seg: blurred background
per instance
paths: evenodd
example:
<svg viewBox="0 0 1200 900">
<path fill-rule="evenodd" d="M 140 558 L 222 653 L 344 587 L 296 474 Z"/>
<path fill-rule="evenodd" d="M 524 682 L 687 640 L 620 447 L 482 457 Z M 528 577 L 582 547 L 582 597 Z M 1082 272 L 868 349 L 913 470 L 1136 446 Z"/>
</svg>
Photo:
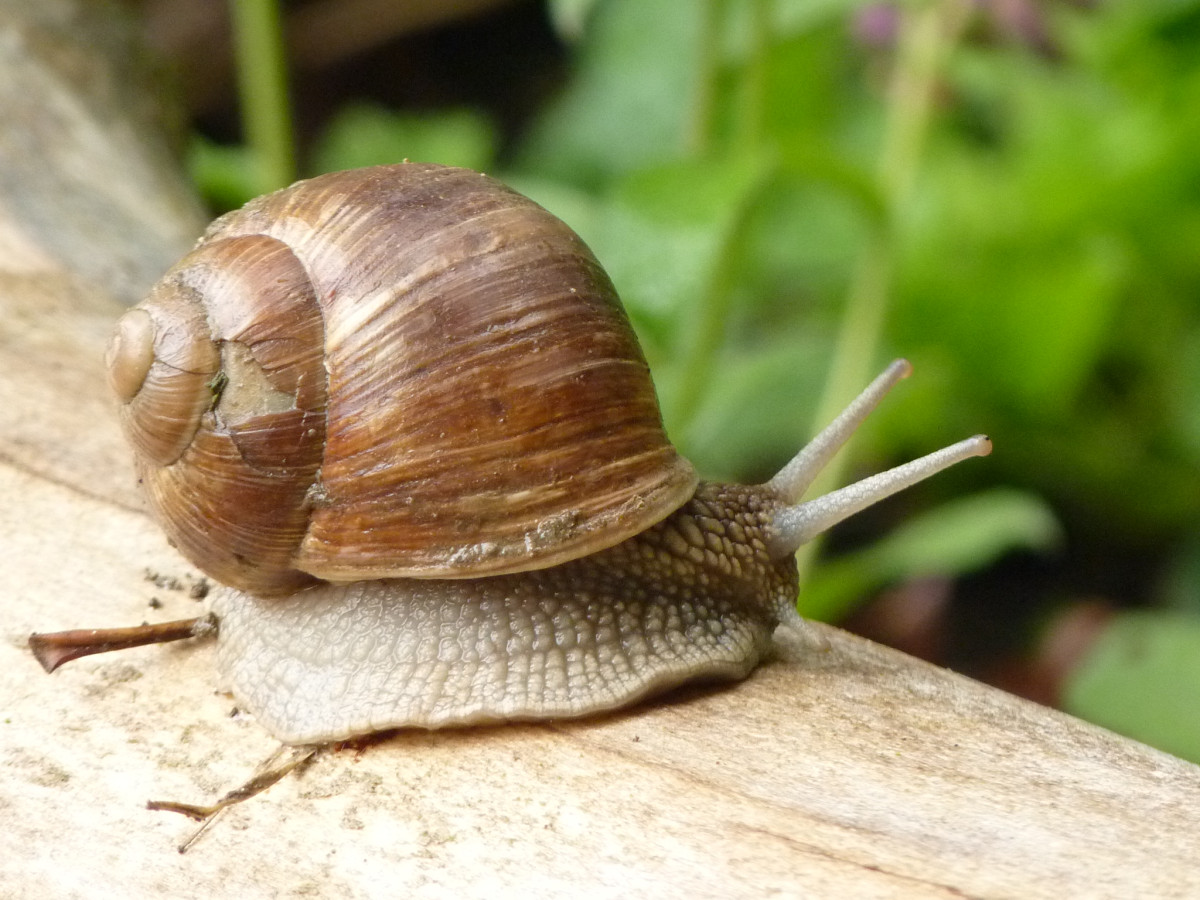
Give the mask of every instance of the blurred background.
<svg viewBox="0 0 1200 900">
<path fill-rule="evenodd" d="M 405 159 L 464 165 L 492 173 L 550 208 L 582 234 L 616 281 L 655 374 L 669 434 L 706 478 L 756 481 L 769 476 L 892 356 L 908 356 L 916 370 L 858 434 L 833 478 L 861 477 L 980 431 L 991 435 L 997 448 L 840 525 L 806 566 L 800 610 L 1200 762 L 1200 0 L 936 0 L 888 3 L 841 0 L 408 0 L 295 0 L 277 8 L 251 0 L 126 0 L 145 33 L 168 103 L 186 111 L 171 122 L 178 150 L 215 213 L 306 174 Z"/>
</svg>

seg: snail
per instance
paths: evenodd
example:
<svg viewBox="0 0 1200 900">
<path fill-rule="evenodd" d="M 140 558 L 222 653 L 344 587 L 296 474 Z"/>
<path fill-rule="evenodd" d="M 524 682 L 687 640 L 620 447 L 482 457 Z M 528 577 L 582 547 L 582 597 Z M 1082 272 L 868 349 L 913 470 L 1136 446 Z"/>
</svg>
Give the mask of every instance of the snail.
<svg viewBox="0 0 1200 900">
<path fill-rule="evenodd" d="M 576 717 L 624 707 L 687 681 L 743 679 L 764 658 L 779 622 L 796 620 L 796 549 L 846 516 L 957 461 L 990 452 L 988 438 L 977 436 L 815 500 L 799 502 L 815 475 L 909 366 L 898 360 L 773 479 L 753 487 L 702 482 L 665 435 L 648 367 L 610 280 L 579 236 L 541 207 L 487 176 L 459 168 L 405 163 L 318 176 L 252 202 L 214 221 L 200 242 L 119 323 L 107 355 L 110 379 L 152 513 L 184 556 L 220 584 L 208 597 L 217 633 L 217 667 L 238 702 L 284 743 L 306 746 L 404 726 L 432 728 L 519 719 Z"/>
</svg>

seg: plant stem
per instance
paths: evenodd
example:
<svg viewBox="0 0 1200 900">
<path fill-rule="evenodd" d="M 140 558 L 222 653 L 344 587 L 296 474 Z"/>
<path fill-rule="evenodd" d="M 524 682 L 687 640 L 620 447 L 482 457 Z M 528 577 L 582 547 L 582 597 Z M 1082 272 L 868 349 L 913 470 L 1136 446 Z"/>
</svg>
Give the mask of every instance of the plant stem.
<svg viewBox="0 0 1200 900">
<path fill-rule="evenodd" d="M 878 189 L 883 209 L 882 225 L 864 249 L 852 276 L 829 373 L 817 409 L 813 432 L 821 430 L 870 379 L 880 345 L 898 254 L 904 216 L 912 193 L 928 128 L 938 76 L 969 11 L 965 0 L 938 0 L 906 9 L 902 18 L 887 95 L 887 113 L 877 172 Z M 841 454 L 819 475 L 809 492 L 813 495 L 824 494 L 843 482 L 850 458 Z M 797 554 L 801 584 L 806 580 L 820 545 L 819 538 L 801 547 Z"/>
<path fill-rule="evenodd" d="M 717 83 L 720 69 L 720 37 L 725 16 L 725 0 L 707 0 L 703 7 L 701 32 L 698 44 L 699 59 L 697 63 L 696 84 L 687 143 L 690 153 L 695 156 L 703 156 L 709 150 L 714 128 L 714 114 Z"/>
<path fill-rule="evenodd" d="M 287 74 L 281 18 L 277 0 L 229 0 L 234 35 L 241 113 L 245 140 L 255 161 L 259 193 L 266 192 L 288 185 L 296 178 L 291 113 L 288 99 Z"/>
<path fill-rule="evenodd" d="M 771 41 L 771 8 L 767 0 L 752 0 L 750 12 L 751 18 L 751 46 L 739 87 L 738 118 L 736 122 L 736 140 L 742 147 L 755 148 L 762 146 L 768 81 L 769 56 Z"/>
<path fill-rule="evenodd" d="M 719 256 L 703 296 L 699 300 L 680 351 L 680 376 L 670 399 L 671 421 L 679 434 L 685 434 L 692 423 L 711 382 L 716 357 L 724 340 L 732 298 L 732 275 L 747 224 L 766 180 L 761 175 L 758 184 L 743 197 L 719 243 Z M 765 98 L 767 61 L 770 45 L 770 9 L 766 0 L 752 0 L 752 39 L 751 56 L 742 72 L 740 114 L 736 122 L 735 147 L 752 149 L 761 146 Z M 705 63 L 701 68 L 696 115 L 693 122 L 692 144 L 696 155 L 703 155 L 711 144 L 714 95 L 718 76 L 721 24 L 728 20 L 727 0 L 708 0 L 702 43 Z"/>
<path fill-rule="evenodd" d="M 748 196 L 741 203 L 719 243 L 719 255 L 702 296 L 698 300 L 691 322 L 682 340 L 678 378 L 671 396 L 671 419 L 677 434 L 686 434 L 691 426 L 710 385 L 716 358 L 724 341 L 732 295 L 732 272 L 737 250 L 754 197 Z"/>
</svg>

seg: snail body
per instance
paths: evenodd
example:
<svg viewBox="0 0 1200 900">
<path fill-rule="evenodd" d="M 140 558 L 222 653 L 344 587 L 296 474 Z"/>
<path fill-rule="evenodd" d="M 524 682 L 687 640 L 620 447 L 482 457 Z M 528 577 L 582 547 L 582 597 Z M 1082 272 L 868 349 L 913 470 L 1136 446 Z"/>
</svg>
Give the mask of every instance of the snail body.
<svg viewBox="0 0 1200 900">
<path fill-rule="evenodd" d="M 210 600 L 218 625 L 218 666 L 239 702 L 285 743 L 316 743 L 402 726 L 437 727 L 513 719 L 576 716 L 619 708 L 689 680 L 744 678 L 768 652 L 776 624 L 795 615 L 795 548 L 839 519 L 953 462 L 989 450 L 986 438 L 975 438 L 804 505 L 797 500 L 822 466 L 908 366 L 898 361 L 773 480 L 758 486 L 703 484 L 665 436 L 646 362 L 610 281 L 583 242 L 558 219 L 498 182 L 467 170 L 408 163 L 321 176 L 259 199 L 215 222 L 197 246 L 120 323 L 109 353 L 110 377 L 152 511 L 182 553 L 221 584 Z"/>
<path fill-rule="evenodd" d="M 522 719 L 573 717 L 616 709 L 693 679 L 743 679 L 769 650 L 775 625 L 793 608 L 797 588 L 794 558 L 770 560 L 760 535 L 767 519 L 755 501 L 717 485 L 702 484 L 696 495 L 668 519 L 615 546 L 556 566 L 514 574 L 459 580 L 394 579 L 318 585 L 281 598 L 263 598 L 230 589 L 218 589 L 211 605 L 219 620 L 218 664 L 242 704 L 277 737 L 288 743 L 309 743 L 404 726 L 440 727 Z M 734 544 L 728 525 L 740 520 L 748 540 Z"/>
</svg>

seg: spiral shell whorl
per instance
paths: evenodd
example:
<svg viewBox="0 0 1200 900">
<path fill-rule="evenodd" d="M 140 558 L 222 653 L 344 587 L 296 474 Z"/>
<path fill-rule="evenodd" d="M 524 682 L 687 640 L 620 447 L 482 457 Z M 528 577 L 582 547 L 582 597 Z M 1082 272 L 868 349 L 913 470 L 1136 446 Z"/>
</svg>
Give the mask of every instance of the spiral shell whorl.
<svg viewBox="0 0 1200 900">
<path fill-rule="evenodd" d="M 134 447 L 152 508 L 173 542 L 197 565 L 218 580 L 260 593 L 281 593 L 312 580 L 293 570 L 292 559 L 308 522 L 304 499 L 316 480 L 322 456 L 325 403 L 325 377 L 321 358 L 322 322 L 304 272 L 285 245 L 265 236 L 205 243 L 178 264 L 139 307 L 127 313 L 110 352 L 110 373 L 129 382 L 125 363 L 145 352 L 139 344 L 149 334 L 155 354 L 146 379 L 122 407 L 122 421 Z M 147 315 L 154 326 L 147 332 L 143 327 Z"/>
</svg>

